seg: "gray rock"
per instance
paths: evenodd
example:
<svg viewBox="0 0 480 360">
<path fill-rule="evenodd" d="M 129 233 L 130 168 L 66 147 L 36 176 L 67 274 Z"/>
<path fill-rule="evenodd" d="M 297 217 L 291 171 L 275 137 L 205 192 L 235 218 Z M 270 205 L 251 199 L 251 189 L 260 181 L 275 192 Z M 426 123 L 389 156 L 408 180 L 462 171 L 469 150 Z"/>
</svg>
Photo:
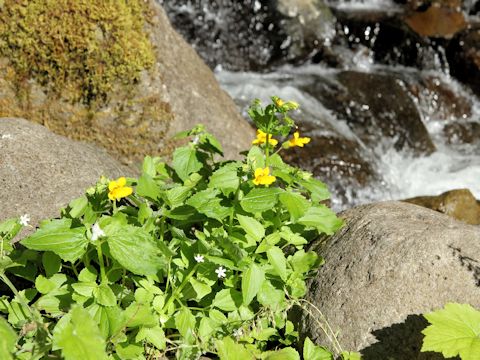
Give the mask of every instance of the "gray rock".
<svg viewBox="0 0 480 360">
<path fill-rule="evenodd" d="M 443 359 L 432 353 L 420 353 L 423 336 L 421 332 L 428 324 L 421 314 L 443 307 L 448 302 L 468 303 L 475 307 L 480 308 L 480 227 L 464 224 L 439 213 L 414 205 L 397 202 L 383 202 L 357 207 L 340 214 L 346 221 L 344 228 L 328 240 L 317 243 L 314 247 L 326 262 L 310 284 L 308 298 L 325 315 L 334 331 L 340 330 L 338 338 L 344 349 L 361 351 L 364 359 Z M 304 315 L 302 334 L 312 337 L 318 343 L 329 343 L 312 316 Z"/>
<path fill-rule="evenodd" d="M 95 183 L 101 175 L 112 178 L 135 175 L 136 171 L 121 164 L 108 155 L 106 151 L 90 144 L 73 141 L 61 136 L 54 134 L 41 125 L 35 124 L 23 119 L 7 118 L 0 118 L 0 222 L 8 218 L 17 217 L 26 213 L 31 217 L 31 225 L 36 226 L 39 220 L 59 216 L 59 209 L 67 205 L 69 201 L 83 194 L 85 189 Z"/>
</svg>

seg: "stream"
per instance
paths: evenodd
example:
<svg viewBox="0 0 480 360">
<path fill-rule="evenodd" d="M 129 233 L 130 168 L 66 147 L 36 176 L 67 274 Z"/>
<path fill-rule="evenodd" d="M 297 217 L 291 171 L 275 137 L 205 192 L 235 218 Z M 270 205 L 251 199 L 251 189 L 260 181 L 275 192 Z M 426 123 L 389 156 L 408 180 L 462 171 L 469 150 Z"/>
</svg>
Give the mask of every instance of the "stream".
<svg viewBox="0 0 480 360">
<path fill-rule="evenodd" d="M 383 19 L 401 11 L 400 5 L 388 0 L 334 1 L 327 3 L 338 19 L 324 28 L 322 51 L 309 54 L 305 61 L 299 61 L 286 52 L 293 40 L 282 32 L 277 17 L 271 15 L 263 1 L 169 2 L 165 6 L 173 23 L 215 71 L 219 84 L 229 93 L 245 116 L 247 107 L 255 97 L 267 103 L 271 95 L 298 102 L 302 107 L 293 115 L 302 134 L 313 138 L 312 143 L 300 151 L 283 155 L 287 160 L 306 168 L 328 184 L 332 192 L 332 206 L 337 210 L 367 202 L 407 198 L 424 195 L 436 195 L 452 189 L 467 188 L 480 199 L 480 99 L 471 89 L 452 77 L 444 41 L 434 41 L 412 44 L 409 37 L 391 43 L 384 37 L 395 39 L 387 21 Z M 475 2 L 465 2 L 465 13 L 475 6 Z M 268 32 L 263 31 L 269 27 L 280 30 Z"/>
</svg>

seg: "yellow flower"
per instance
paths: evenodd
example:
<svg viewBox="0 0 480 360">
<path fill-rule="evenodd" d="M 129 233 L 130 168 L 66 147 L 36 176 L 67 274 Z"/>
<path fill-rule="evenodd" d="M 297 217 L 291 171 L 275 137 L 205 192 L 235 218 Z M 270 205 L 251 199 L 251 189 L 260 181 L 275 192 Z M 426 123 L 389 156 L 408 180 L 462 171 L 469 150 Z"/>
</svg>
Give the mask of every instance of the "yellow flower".
<svg viewBox="0 0 480 360">
<path fill-rule="evenodd" d="M 276 106 L 280 108 L 284 105 L 285 102 L 281 99 L 279 98 L 275 98 L 274 101 Z"/>
<path fill-rule="evenodd" d="M 257 131 L 257 138 L 251 142 L 253 143 L 251 144 L 258 145 L 266 143 L 267 135 L 266 133 L 259 129 Z M 273 146 L 276 146 L 278 143 L 279 142 L 271 137 L 273 135 L 269 134 L 269 144 Z"/>
<path fill-rule="evenodd" d="M 130 187 L 124 186 L 126 185 L 126 181 L 125 177 L 121 177 L 116 180 L 112 181 L 110 181 L 108 185 L 109 191 L 108 195 L 109 199 L 113 201 L 116 200 L 129 196 L 133 191 L 134 190 Z"/>
<path fill-rule="evenodd" d="M 271 175 L 269 175 L 269 170 L 270 171 L 268 167 L 264 168 L 257 168 L 254 173 L 255 178 L 252 182 L 256 185 L 264 185 L 268 186 L 273 183 L 276 179 L 276 177 Z"/>
<path fill-rule="evenodd" d="M 289 147 L 293 147 L 295 146 L 302 147 L 306 144 L 310 142 L 311 139 L 308 137 L 299 137 L 299 132 L 294 132 L 293 137 L 293 138 L 288 141 L 288 143 Z"/>
</svg>

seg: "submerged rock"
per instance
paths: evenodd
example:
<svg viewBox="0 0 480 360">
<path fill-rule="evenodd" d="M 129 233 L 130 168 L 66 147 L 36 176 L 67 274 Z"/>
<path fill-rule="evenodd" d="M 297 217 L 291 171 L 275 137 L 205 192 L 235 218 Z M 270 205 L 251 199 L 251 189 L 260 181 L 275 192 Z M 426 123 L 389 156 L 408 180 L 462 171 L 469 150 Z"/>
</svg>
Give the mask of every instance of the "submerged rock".
<svg viewBox="0 0 480 360">
<path fill-rule="evenodd" d="M 421 332 L 428 324 L 421 315 L 444 306 L 448 302 L 468 303 L 475 307 L 480 307 L 480 231 L 478 227 L 464 224 L 439 213 L 410 204 L 395 202 L 385 202 L 356 207 L 341 214 L 347 224 L 336 235 L 316 245 L 315 249 L 326 261 L 309 284 L 307 299 L 321 311 L 334 331 L 338 333 L 338 340 L 344 349 L 360 351 L 364 359 L 440 359 L 438 354 L 420 353 L 423 336 Z M 301 332 L 303 336 L 309 336 L 319 344 L 329 344 L 315 320 L 321 317 L 313 311 L 314 317 L 304 315 Z"/>
<path fill-rule="evenodd" d="M 47 6 L 40 6 L 43 2 L 35 0 L 21 5 L 14 1 L 8 0 L 0 7 L 0 26 L 10 31 L 11 24 L 30 19 L 29 28 L 18 27 L 15 34 L 8 38 L 9 31 L 2 31 L 0 37 L 0 116 L 22 117 L 42 124 L 57 133 L 76 139 L 92 141 L 106 148 L 115 157 L 127 163 L 140 161 L 146 154 L 169 154 L 174 144 L 168 139 L 178 131 L 187 129 L 198 123 L 203 123 L 224 143 L 227 157 L 233 157 L 249 146 L 253 131 L 238 113 L 232 100 L 221 90 L 212 73 L 195 52 L 172 28 L 162 8 L 154 0 L 133 2 L 114 10 L 91 1 L 86 3 L 52 2 Z M 16 40 L 31 39 L 19 45 Z M 28 48 L 29 41 L 33 43 L 34 50 Z"/>
<path fill-rule="evenodd" d="M 469 189 L 458 189 L 445 192 L 437 196 L 422 196 L 411 198 L 404 200 L 406 202 L 425 207 L 439 212 L 469 224 L 474 225 L 480 225 L 480 204 Z"/>
<path fill-rule="evenodd" d="M 86 188 L 96 183 L 102 175 L 112 178 L 136 175 L 136 170 L 125 166 L 107 154 L 105 150 L 91 144 L 74 141 L 62 136 L 57 135 L 42 126 L 23 119 L 7 118 L 0 118 L 0 183 L 2 190 L 0 194 L 0 222 L 8 218 L 29 214 L 31 218 L 31 225 L 36 226 L 40 220 L 58 216 L 60 208 L 65 206 L 74 198 L 82 195 Z"/>
<path fill-rule="evenodd" d="M 394 74 L 372 73 L 365 73 L 354 71 L 343 71 L 338 73 L 334 82 L 320 80 L 313 77 L 309 83 L 302 85 L 304 90 L 321 101 L 326 107 L 334 111 L 339 119 L 345 120 L 350 128 L 367 146 L 372 148 L 382 145 L 383 139 L 390 139 L 397 150 L 404 149 L 409 149 L 416 153 L 430 153 L 434 151 L 435 147 L 423 122 L 417 108 L 405 88 L 405 83 Z"/>
</svg>

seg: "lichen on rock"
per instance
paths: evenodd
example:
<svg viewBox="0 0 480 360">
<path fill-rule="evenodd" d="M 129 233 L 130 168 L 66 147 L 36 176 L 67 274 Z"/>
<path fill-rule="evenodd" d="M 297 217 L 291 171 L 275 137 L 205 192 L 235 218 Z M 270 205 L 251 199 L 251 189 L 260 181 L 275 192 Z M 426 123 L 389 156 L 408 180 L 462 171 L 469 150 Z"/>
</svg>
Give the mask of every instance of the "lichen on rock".
<svg viewBox="0 0 480 360">
<path fill-rule="evenodd" d="M 49 91 L 66 92 L 73 101 L 81 101 L 88 104 L 95 101 L 104 101 L 116 82 L 129 85 L 137 80 L 141 71 L 151 66 L 155 58 L 151 43 L 143 29 L 144 23 L 144 6 L 140 0 L 83 0 L 79 1 L 59 0 L 4 0 L 0 8 L 0 57 L 8 58 L 17 75 L 19 85 L 23 79 L 33 78 L 43 86 L 48 86 Z"/>
</svg>

